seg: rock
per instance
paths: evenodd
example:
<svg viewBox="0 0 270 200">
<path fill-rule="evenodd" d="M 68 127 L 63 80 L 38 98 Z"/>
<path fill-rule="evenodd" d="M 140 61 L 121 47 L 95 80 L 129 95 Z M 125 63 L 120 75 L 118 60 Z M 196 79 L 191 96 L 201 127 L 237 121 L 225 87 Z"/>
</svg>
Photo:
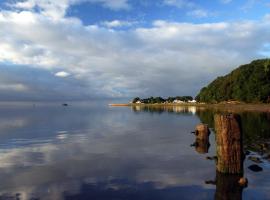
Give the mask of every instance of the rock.
<svg viewBox="0 0 270 200">
<path fill-rule="evenodd" d="M 263 159 L 270 160 L 270 154 L 265 156 L 264 155 Z"/>
<path fill-rule="evenodd" d="M 206 184 L 216 185 L 216 181 L 210 180 L 206 180 L 205 183 Z"/>
<path fill-rule="evenodd" d="M 207 156 L 206 159 L 209 160 L 217 160 L 217 156 L 211 156 L 213 157 Z"/>
<path fill-rule="evenodd" d="M 238 182 L 240 186 L 245 187 L 247 187 L 248 183 L 248 179 L 243 177 L 241 177 Z"/>
<path fill-rule="evenodd" d="M 68 104 L 67 103 L 63 103 L 62 106 L 68 106 Z"/>
<path fill-rule="evenodd" d="M 245 155 L 250 155 L 251 152 L 247 150 L 245 151 Z"/>
<path fill-rule="evenodd" d="M 264 143 L 260 144 L 262 150 L 266 151 L 269 147 L 268 143 Z"/>
<path fill-rule="evenodd" d="M 252 171 L 255 172 L 259 172 L 263 170 L 263 168 L 255 164 L 252 164 L 254 165 L 250 165 L 248 168 Z"/>
<path fill-rule="evenodd" d="M 249 156 L 248 159 L 256 163 L 262 163 L 261 159 L 258 157 L 253 156 Z"/>
</svg>

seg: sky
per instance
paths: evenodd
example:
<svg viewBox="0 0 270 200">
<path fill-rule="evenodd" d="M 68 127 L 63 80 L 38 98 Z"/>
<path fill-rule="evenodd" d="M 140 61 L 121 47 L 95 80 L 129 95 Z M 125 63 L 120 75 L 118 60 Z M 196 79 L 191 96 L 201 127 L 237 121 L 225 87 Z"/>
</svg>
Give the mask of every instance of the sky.
<svg viewBox="0 0 270 200">
<path fill-rule="evenodd" d="M 270 57 L 270 1 L 265 0 L 149 0 L 0 0 L 0 101 L 27 100 L 33 101 L 38 100 L 50 101 L 55 100 L 79 100 L 140 97 L 159 96 L 163 97 L 188 95 L 195 96 L 206 85 L 218 76 L 224 75 L 242 64 L 248 63 L 255 59 Z"/>
</svg>

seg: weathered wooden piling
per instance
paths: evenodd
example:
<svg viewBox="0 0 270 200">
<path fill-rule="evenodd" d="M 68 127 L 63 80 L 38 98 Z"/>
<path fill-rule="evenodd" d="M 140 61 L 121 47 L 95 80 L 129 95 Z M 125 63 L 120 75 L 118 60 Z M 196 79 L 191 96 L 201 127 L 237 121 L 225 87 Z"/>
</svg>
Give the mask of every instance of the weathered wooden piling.
<svg viewBox="0 0 270 200">
<path fill-rule="evenodd" d="M 222 173 L 235 174 L 239 174 L 243 173 L 243 157 L 244 157 L 243 153 L 242 136 L 241 123 L 240 116 L 236 114 L 217 114 L 214 116 L 216 135 L 216 142 L 217 158 L 216 167 L 217 171 Z"/>
<path fill-rule="evenodd" d="M 205 124 L 200 124 L 196 126 L 195 131 L 196 140 L 193 145 L 194 146 L 195 146 L 196 151 L 201 154 L 208 153 L 208 150 L 210 145 L 209 141 L 209 137 L 210 131 L 207 125 Z"/>
<path fill-rule="evenodd" d="M 196 126 L 195 131 L 196 139 L 203 140 L 208 140 L 210 132 L 209 127 L 208 129 L 208 125 L 204 124 L 200 124 Z"/>
</svg>

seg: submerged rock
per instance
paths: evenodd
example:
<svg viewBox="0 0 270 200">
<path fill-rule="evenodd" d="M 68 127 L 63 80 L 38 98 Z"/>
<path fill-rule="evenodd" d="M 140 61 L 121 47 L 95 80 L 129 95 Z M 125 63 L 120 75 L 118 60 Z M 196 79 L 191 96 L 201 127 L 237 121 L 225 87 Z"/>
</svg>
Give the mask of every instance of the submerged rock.
<svg viewBox="0 0 270 200">
<path fill-rule="evenodd" d="M 262 163 L 261 159 L 258 157 L 253 156 L 249 156 L 248 159 L 256 163 Z"/>
<path fill-rule="evenodd" d="M 246 150 L 245 153 L 245 155 L 250 155 L 251 152 L 248 150 Z"/>
<path fill-rule="evenodd" d="M 270 160 L 270 154 L 265 156 L 264 155 L 263 159 Z"/>
<path fill-rule="evenodd" d="M 252 164 L 254 165 L 250 165 L 248 168 L 252 171 L 255 172 L 259 172 L 263 170 L 263 168 L 255 164 Z"/>
<path fill-rule="evenodd" d="M 238 182 L 240 186 L 245 187 L 247 187 L 248 183 L 248 179 L 243 177 L 241 177 Z"/>
<path fill-rule="evenodd" d="M 213 157 L 207 156 L 206 159 L 209 160 L 215 160 L 216 161 L 217 160 L 217 156 L 211 156 Z"/>
</svg>

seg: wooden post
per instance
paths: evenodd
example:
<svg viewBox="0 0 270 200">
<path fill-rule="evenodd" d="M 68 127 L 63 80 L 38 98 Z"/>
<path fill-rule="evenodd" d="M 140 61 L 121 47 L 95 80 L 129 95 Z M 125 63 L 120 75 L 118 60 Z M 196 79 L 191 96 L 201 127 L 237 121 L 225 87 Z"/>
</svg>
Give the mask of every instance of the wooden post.
<svg viewBox="0 0 270 200">
<path fill-rule="evenodd" d="M 216 140 L 217 160 L 216 167 L 217 171 L 222 173 L 235 174 L 239 174 L 243 173 L 243 158 L 242 135 L 241 127 L 240 116 L 235 114 L 217 114 L 214 116 L 216 135 Z"/>
<path fill-rule="evenodd" d="M 209 139 L 210 130 L 206 124 L 200 124 L 196 126 L 195 130 L 196 140 L 194 144 L 193 145 L 198 153 L 205 154 L 203 153 L 208 153 L 208 150 L 210 146 Z"/>
<path fill-rule="evenodd" d="M 197 124 L 195 131 L 196 139 L 203 140 L 208 140 L 210 132 L 209 127 L 208 129 L 208 125 L 204 124 L 199 124 L 198 126 Z"/>
</svg>

